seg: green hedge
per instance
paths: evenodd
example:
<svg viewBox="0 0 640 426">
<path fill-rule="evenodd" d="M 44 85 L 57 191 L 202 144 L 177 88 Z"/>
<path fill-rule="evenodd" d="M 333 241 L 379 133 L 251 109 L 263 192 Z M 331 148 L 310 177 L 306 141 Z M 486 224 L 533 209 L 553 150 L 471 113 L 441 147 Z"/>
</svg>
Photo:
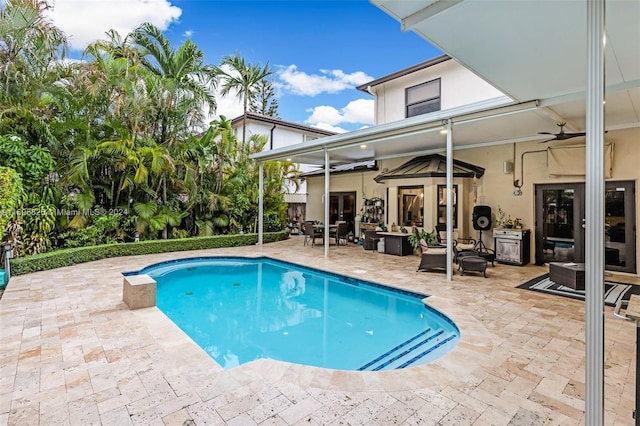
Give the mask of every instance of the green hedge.
<svg viewBox="0 0 640 426">
<path fill-rule="evenodd" d="M 151 254 L 167 252 L 197 250 L 228 247 L 248 246 L 256 244 L 258 240 L 258 234 L 235 234 L 233 235 L 221 235 L 209 237 L 200 237 L 184 239 L 154 240 L 131 243 L 121 243 L 65 249 L 19 258 L 11 259 L 11 274 L 15 276 L 39 271 L 48 270 L 71 265 L 113 257 Z M 263 233 L 263 242 L 268 243 L 288 239 L 289 231 Z"/>
</svg>

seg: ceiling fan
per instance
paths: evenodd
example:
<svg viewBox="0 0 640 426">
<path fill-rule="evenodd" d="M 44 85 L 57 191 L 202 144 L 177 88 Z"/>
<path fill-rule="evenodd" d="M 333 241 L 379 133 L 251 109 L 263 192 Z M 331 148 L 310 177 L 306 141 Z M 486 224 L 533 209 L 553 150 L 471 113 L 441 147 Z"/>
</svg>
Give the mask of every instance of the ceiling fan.
<svg viewBox="0 0 640 426">
<path fill-rule="evenodd" d="M 547 135 L 551 135 L 554 137 L 539 143 L 544 143 L 557 140 L 561 141 L 581 136 L 585 136 L 586 134 L 585 132 L 567 133 L 564 131 L 564 127 L 566 124 L 566 122 L 560 122 L 556 125 L 560 127 L 560 131 L 556 134 L 548 132 L 539 132 L 539 134 Z"/>
</svg>

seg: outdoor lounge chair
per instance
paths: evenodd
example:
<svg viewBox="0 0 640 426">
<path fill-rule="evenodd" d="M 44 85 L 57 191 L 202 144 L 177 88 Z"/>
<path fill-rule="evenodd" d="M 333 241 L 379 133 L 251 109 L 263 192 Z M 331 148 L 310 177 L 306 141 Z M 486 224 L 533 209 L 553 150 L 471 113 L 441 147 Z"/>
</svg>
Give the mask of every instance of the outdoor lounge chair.
<svg viewBox="0 0 640 426">
<path fill-rule="evenodd" d="M 474 247 L 476 246 L 476 240 L 469 238 L 460 238 L 457 231 L 454 230 L 452 233 L 452 241 L 454 257 L 454 262 L 458 262 L 458 254 L 465 251 L 474 251 Z M 436 226 L 438 242 L 442 245 L 446 245 L 447 239 L 446 224 L 442 225 L 442 224 Z"/>
<path fill-rule="evenodd" d="M 422 251 L 421 256 L 421 260 L 419 265 L 417 271 L 427 271 L 435 269 L 447 269 L 447 253 L 445 247 L 429 247 L 424 239 L 420 239 L 420 246 Z"/>
</svg>

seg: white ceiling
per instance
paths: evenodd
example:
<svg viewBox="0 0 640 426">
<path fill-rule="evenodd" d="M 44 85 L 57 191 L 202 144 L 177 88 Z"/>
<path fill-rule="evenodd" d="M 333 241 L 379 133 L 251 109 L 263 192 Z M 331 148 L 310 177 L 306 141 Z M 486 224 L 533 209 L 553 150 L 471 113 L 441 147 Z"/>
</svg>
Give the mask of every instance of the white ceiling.
<svg viewBox="0 0 640 426">
<path fill-rule="evenodd" d="M 567 121 L 566 131 L 584 131 L 586 126 L 585 99 L 587 75 L 586 1 L 576 0 L 519 1 L 451 0 L 436 2 L 429 0 L 370 0 L 378 7 L 399 21 L 402 27 L 415 32 L 512 98 L 500 98 L 471 106 L 438 112 L 317 140 L 310 143 L 296 145 L 254 155 L 258 160 L 285 159 L 300 163 L 324 164 L 324 146 L 328 148 L 331 164 L 441 152 L 446 147 L 446 137 L 439 132 L 443 127 L 443 119 L 452 118 L 454 150 L 476 146 L 544 139 L 537 133 L 543 131 L 558 133 L 557 121 Z M 640 1 L 607 0 L 606 92 L 605 127 L 610 130 L 640 126 Z M 474 115 L 470 111 L 484 111 Z"/>
<path fill-rule="evenodd" d="M 584 97 L 587 81 L 587 66 L 586 1 L 566 0 L 522 1 L 487 1 L 475 0 L 435 2 L 431 0 L 401 1 L 371 0 L 375 5 L 399 21 L 403 29 L 413 31 L 512 98 L 520 102 L 536 99 L 544 103 L 562 102 L 567 98 Z M 627 93 L 616 97 L 615 102 L 624 102 L 605 118 L 608 125 L 619 125 L 630 122 L 640 123 L 640 1 L 608 0 L 606 4 L 606 85 L 611 89 L 607 96 L 607 111 L 610 107 L 612 90 Z M 560 107 L 570 119 L 584 129 L 584 102 Z M 627 112 L 621 118 L 616 114 L 623 109 Z"/>
</svg>

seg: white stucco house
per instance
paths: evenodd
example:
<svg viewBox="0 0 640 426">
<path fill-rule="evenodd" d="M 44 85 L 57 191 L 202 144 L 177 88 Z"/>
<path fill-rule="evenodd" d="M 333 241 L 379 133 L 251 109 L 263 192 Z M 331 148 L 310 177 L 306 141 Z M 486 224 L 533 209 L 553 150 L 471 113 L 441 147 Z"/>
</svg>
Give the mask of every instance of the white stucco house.
<svg viewBox="0 0 640 426">
<path fill-rule="evenodd" d="M 586 141 L 587 123 L 585 108 L 584 76 L 572 77 L 585 61 L 583 48 L 575 62 L 554 68 L 552 63 L 540 64 L 547 57 L 553 59 L 558 54 L 533 46 L 538 55 L 534 61 L 515 48 L 511 40 L 493 27 L 480 31 L 501 49 L 529 65 L 517 64 L 519 75 L 508 70 L 516 66 L 512 58 L 499 57 L 468 34 L 466 44 L 439 27 L 435 33 L 468 59 L 467 64 L 446 54 L 361 85 L 358 89 L 373 96 L 375 101 L 375 126 L 273 151 L 254 157 L 259 160 L 289 158 L 310 164 L 329 165 L 328 186 L 324 170 L 307 173 L 307 219 L 327 220 L 348 219 L 357 230 L 356 219 L 378 223 L 421 226 L 429 230 L 446 221 L 446 198 L 452 198 L 452 225 L 460 235 L 479 238 L 491 249 L 496 244 L 490 228 L 481 234 L 474 225 L 473 214 L 478 205 L 491 208 L 491 229 L 497 226 L 498 212 L 519 220 L 530 233 L 529 245 L 530 261 L 540 264 L 555 260 L 584 261 L 586 253 L 584 220 L 586 216 Z M 638 74 L 637 40 L 623 39 L 632 46 L 618 43 L 616 53 L 626 59 L 612 62 L 610 74 L 615 82 L 607 86 L 606 131 L 603 143 L 605 190 L 603 208 L 606 235 L 604 258 L 606 269 L 637 273 L 636 231 L 638 224 L 636 186 L 640 173 L 635 164 L 640 155 L 640 79 L 633 77 Z M 448 137 L 452 139 L 451 197 L 446 197 Z M 621 26 L 611 32 L 617 41 L 630 28 Z M 574 43 L 585 34 L 565 40 L 566 35 L 558 36 L 561 43 Z M 373 199 L 384 205 L 382 212 L 369 206 Z M 541 13 L 550 5 L 537 5 L 531 13 Z M 426 19 L 450 18 L 426 7 L 435 14 Z M 619 19 L 625 10 L 617 10 L 612 19 Z M 579 2 L 565 7 L 584 8 L 584 3 Z M 390 3 L 381 2 L 381 9 L 393 8 Z M 561 90 L 558 79 L 567 87 Z M 494 62 L 488 65 L 486 55 Z"/>
<path fill-rule="evenodd" d="M 585 136 L 566 137 L 581 129 L 551 108 L 536 108 L 528 119 L 529 139 L 499 140 L 480 147 L 468 146 L 455 151 L 453 157 L 453 227 L 461 235 L 483 240 L 487 247 L 495 248 L 492 229 L 502 225 L 497 223 L 499 211 L 520 221 L 529 233 L 528 259 L 539 264 L 551 261 L 584 261 L 585 250 L 582 223 L 584 216 L 584 164 Z M 411 155 L 379 155 L 376 160 L 335 165 L 331 169 L 329 217 L 333 222 L 337 212 L 354 221 L 354 228 L 366 227 L 356 221 L 424 227 L 428 231 L 446 222 L 446 156 L 442 149 L 431 149 L 425 146 L 424 152 L 416 148 Z M 482 107 L 490 109 L 512 104 L 513 100 L 447 55 L 443 55 L 362 85 L 357 88 L 374 96 L 376 126 L 380 128 L 448 111 Z M 640 154 L 637 142 L 640 138 L 638 126 L 608 132 L 606 136 L 607 174 L 606 192 L 607 234 L 605 262 L 608 269 L 635 273 L 637 262 L 635 228 L 637 224 L 635 188 L 638 175 L 632 159 Z M 308 193 L 307 218 L 323 220 L 324 169 L 306 173 Z M 482 233 L 474 225 L 473 214 L 479 205 L 489 207 L 492 218 L 491 226 Z M 367 204 L 371 199 L 383 201 L 383 214 L 369 215 Z M 492 136 L 500 139 L 499 128 L 520 127 L 521 123 L 504 119 Z M 548 141 L 561 131 L 557 124 L 567 122 L 564 130 L 566 139 Z M 362 152 L 371 149 L 365 136 L 362 140 Z M 487 137 L 478 125 L 478 142 Z M 469 139 L 473 141 L 474 126 L 469 125 Z"/>
</svg>

